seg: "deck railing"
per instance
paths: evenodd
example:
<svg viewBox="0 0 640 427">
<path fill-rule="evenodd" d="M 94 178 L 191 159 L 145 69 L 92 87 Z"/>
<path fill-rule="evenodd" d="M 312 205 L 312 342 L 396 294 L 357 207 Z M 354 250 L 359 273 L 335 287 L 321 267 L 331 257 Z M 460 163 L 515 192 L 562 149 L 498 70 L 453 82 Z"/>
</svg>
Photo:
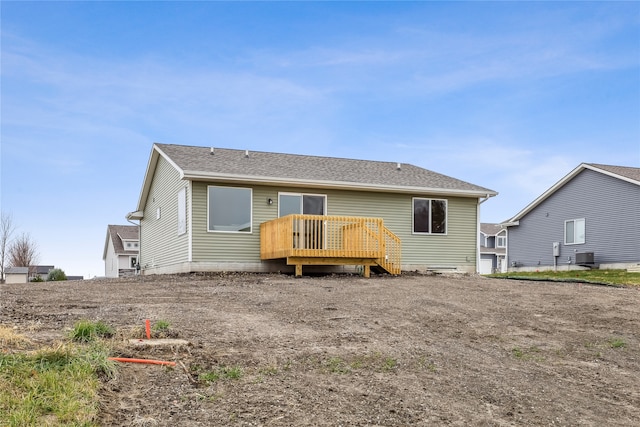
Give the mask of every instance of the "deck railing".
<svg viewBox="0 0 640 427">
<path fill-rule="evenodd" d="M 377 264 L 393 274 L 400 274 L 400 239 L 384 227 L 382 219 L 376 218 L 312 215 L 288 215 L 261 224 L 261 259 L 273 259 L 294 257 L 299 258 L 333 258 L 356 259 L 375 259 Z"/>
</svg>

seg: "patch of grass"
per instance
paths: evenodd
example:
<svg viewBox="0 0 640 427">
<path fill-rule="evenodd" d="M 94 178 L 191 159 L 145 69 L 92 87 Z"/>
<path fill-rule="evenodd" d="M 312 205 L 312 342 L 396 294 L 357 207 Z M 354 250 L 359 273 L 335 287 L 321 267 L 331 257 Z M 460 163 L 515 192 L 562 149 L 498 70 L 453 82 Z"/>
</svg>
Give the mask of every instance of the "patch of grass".
<svg viewBox="0 0 640 427">
<path fill-rule="evenodd" d="M 195 394 L 195 396 L 196 400 L 200 401 L 204 401 L 213 402 L 217 401 L 224 397 L 224 394 L 220 392 L 211 395 L 198 393 Z M 183 396 L 184 401 L 189 401 L 191 397 L 189 396 Z"/>
<path fill-rule="evenodd" d="M 46 347 L 33 352 L 6 354 L 0 354 L 0 425 L 15 426 L 41 425 L 56 426 L 76 425 L 81 426 L 97 426 L 98 405 L 97 393 L 100 373 L 112 375 L 115 371 L 112 362 L 107 360 L 107 350 L 102 346 L 94 345 L 87 347 L 70 344 L 62 344 L 55 347 Z"/>
<path fill-rule="evenodd" d="M 270 376 L 274 376 L 278 374 L 278 370 L 276 366 L 267 366 L 269 367 L 262 368 L 259 372 L 264 375 Z"/>
<path fill-rule="evenodd" d="M 200 373 L 198 377 L 201 381 L 208 383 L 212 383 L 221 380 L 237 380 L 243 377 L 244 373 L 241 367 L 235 366 L 231 367 L 220 366 L 212 370 Z"/>
<path fill-rule="evenodd" d="M 418 367 L 423 368 L 421 369 L 426 369 L 432 372 L 436 372 L 437 370 L 435 363 L 427 360 L 427 357 L 423 356 L 422 356 L 418 359 L 417 363 Z"/>
<path fill-rule="evenodd" d="M 379 372 L 389 372 L 398 368 L 399 364 L 395 358 L 389 356 L 385 356 L 378 352 L 368 354 L 345 357 L 345 358 L 336 356 L 332 357 L 327 360 L 319 359 L 314 361 L 314 364 L 320 365 L 321 369 L 333 374 L 350 374 L 357 370 L 369 370 Z"/>
<path fill-rule="evenodd" d="M 155 332 L 160 333 L 168 331 L 170 324 L 168 321 L 162 320 L 158 320 L 152 325 L 151 329 Z"/>
<path fill-rule="evenodd" d="M 220 373 L 216 370 L 212 371 L 209 371 L 199 374 L 198 378 L 202 381 L 207 382 L 215 382 L 219 380 L 220 378 Z"/>
<path fill-rule="evenodd" d="M 325 366 L 329 372 L 337 374 L 346 374 L 351 372 L 349 365 L 345 361 L 338 357 L 331 357 L 325 364 Z"/>
<path fill-rule="evenodd" d="M 223 377 L 223 378 L 236 380 L 241 378 L 243 375 L 243 370 L 239 367 L 235 366 L 237 367 L 222 367 L 221 369 Z"/>
<path fill-rule="evenodd" d="M 609 346 L 614 349 L 623 348 L 626 346 L 626 342 L 621 338 L 614 338 L 610 340 L 609 341 Z"/>
<path fill-rule="evenodd" d="M 512 348 L 511 353 L 514 357 L 520 360 L 526 361 L 531 360 L 540 361 L 545 360 L 540 355 L 540 349 L 534 346 L 527 349 L 522 349 L 517 347 Z"/>
<path fill-rule="evenodd" d="M 113 328 L 102 321 L 97 321 L 95 322 L 87 320 L 83 320 L 76 322 L 70 334 L 70 337 L 73 341 L 83 343 L 93 342 L 101 338 L 109 338 L 113 336 L 115 332 Z"/>
<path fill-rule="evenodd" d="M 385 358 L 383 363 L 382 368 L 385 371 L 390 371 L 395 369 L 398 367 L 398 363 L 396 359 L 390 357 L 386 357 L 388 358 Z"/>
<path fill-rule="evenodd" d="M 550 271 L 530 272 L 512 272 L 486 275 L 490 277 L 514 279 L 523 279 L 547 281 L 560 281 L 615 285 L 625 285 L 640 286 L 640 273 L 631 272 L 616 269 L 602 270 L 595 269 L 593 270 Z"/>
</svg>

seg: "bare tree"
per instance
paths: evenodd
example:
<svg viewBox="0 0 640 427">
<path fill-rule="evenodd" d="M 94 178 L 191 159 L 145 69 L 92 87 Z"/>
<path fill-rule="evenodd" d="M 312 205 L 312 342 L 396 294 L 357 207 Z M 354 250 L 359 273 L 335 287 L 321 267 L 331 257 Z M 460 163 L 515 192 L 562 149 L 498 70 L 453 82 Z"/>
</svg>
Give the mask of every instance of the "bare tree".
<svg viewBox="0 0 640 427">
<path fill-rule="evenodd" d="M 38 256 L 37 246 L 28 233 L 23 233 L 13 240 L 10 245 L 8 253 L 9 257 L 9 263 L 14 267 L 29 267 L 29 274 L 33 273 L 32 269 L 37 264 Z"/>
<path fill-rule="evenodd" d="M 8 213 L 4 212 L 0 212 L 0 283 L 5 283 L 5 269 L 7 258 L 7 251 L 13 234 L 15 230 L 15 224 L 14 226 L 12 215 Z"/>
</svg>

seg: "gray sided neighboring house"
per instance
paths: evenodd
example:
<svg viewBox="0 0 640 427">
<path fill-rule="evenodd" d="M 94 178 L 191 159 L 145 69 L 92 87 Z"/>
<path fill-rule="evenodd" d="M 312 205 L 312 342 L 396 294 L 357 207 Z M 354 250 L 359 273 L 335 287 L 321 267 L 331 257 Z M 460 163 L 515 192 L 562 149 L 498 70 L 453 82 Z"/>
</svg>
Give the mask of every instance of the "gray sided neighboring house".
<svg viewBox="0 0 640 427">
<path fill-rule="evenodd" d="M 213 271 L 292 271 L 283 259 L 261 259 L 261 244 L 267 243 L 260 236 L 261 224 L 275 220 L 288 214 L 316 214 L 329 216 L 382 218 L 386 227 L 401 239 L 402 270 L 421 270 L 444 268 L 458 271 L 475 272 L 479 261 L 478 235 L 480 202 L 498 194 L 488 189 L 408 164 L 203 147 L 161 144 L 154 144 L 151 153 L 136 210 L 126 216 L 131 220 L 140 220 L 140 263 L 144 274 Z M 414 223 L 414 211 L 418 205 L 433 213 L 425 229 Z M 338 271 L 347 271 L 347 267 L 337 267 Z M 425 215 L 417 217 L 418 224 Z"/>
<path fill-rule="evenodd" d="M 627 268 L 640 262 L 640 168 L 583 163 L 576 168 L 520 212 L 503 224 L 508 227 L 508 263 L 510 271 L 555 269 L 563 270 L 596 266 L 603 268 Z"/>
</svg>

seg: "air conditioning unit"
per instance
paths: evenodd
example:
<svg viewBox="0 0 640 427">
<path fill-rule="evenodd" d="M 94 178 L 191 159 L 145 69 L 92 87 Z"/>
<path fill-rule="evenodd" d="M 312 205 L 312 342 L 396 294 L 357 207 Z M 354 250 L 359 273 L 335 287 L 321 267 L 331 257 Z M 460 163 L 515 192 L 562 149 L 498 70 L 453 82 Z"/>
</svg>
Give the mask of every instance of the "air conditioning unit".
<svg viewBox="0 0 640 427">
<path fill-rule="evenodd" d="M 581 253 L 576 253 L 576 264 L 581 265 L 589 265 L 594 264 L 594 253 L 592 252 L 585 252 Z"/>
</svg>

